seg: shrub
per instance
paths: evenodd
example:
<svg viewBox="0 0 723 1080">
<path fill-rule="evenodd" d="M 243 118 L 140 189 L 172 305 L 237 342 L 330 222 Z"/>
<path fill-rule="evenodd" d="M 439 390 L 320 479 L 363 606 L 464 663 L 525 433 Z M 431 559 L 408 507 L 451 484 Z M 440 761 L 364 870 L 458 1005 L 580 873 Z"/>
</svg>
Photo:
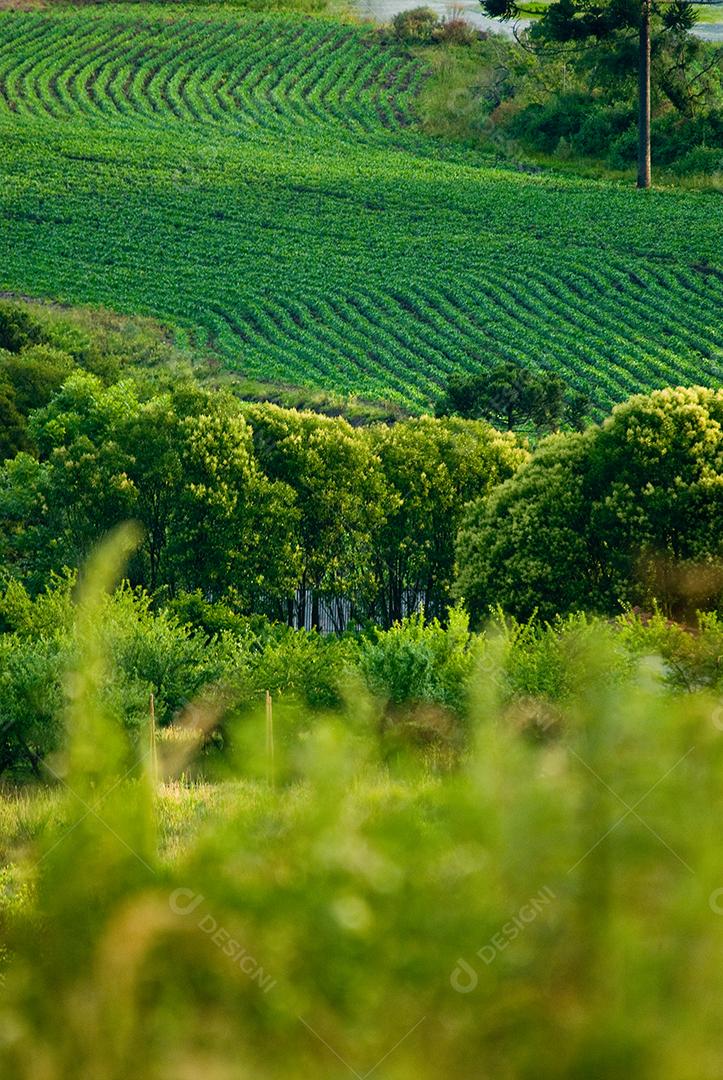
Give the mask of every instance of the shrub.
<svg viewBox="0 0 723 1080">
<path fill-rule="evenodd" d="M 399 12 L 392 20 L 393 33 L 397 40 L 406 45 L 421 44 L 428 44 L 433 40 L 435 33 L 440 27 L 440 22 L 434 10 L 427 7 L 421 6 L 413 9 Z"/>
<path fill-rule="evenodd" d="M 571 136 L 571 147 L 578 153 L 603 158 L 607 156 L 616 138 L 630 128 L 635 122 L 634 111 L 626 107 L 614 108 L 599 106 L 591 106 L 589 113 L 584 117 L 576 134 Z"/>
<path fill-rule="evenodd" d="M 310 709 L 326 709 L 339 707 L 342 701 L 342 690 L 353 662 L 356 649 L 352 638 L 325 637 L 315 631 L 295 630 L 280 627 L 276 638 L 266 642 L 261 649 L 252 651 L 243 672 L 245 693 L 253 696 L 258 701 L 265 690 L 300 702 Z"/>
<path fill-rule="evenodd" d="M 28 443 L 27 427 L 23 416 L 18 407 L 16 394 L 11 384 L 3 379 L 0 373 L 0 463 L 15 456 L 18 451 L 27 447 Z"/>
<path fill-rule="evenodd" d="M 459 46 L 471 46 L 479 37 L 479 33 L 474 26 L 461 16 L 453 14 L 452 16 L 443 19 L 433 31 L 432 37 L 435 42 Z"/>
<path fill-rule="evenodd" d="M 578 133 L 589 112 L 590 106 L 589 97 L 576 93 L 554 97 L 545 104 L 533 103 L 510 118 L 508 129 L 511 135 L 524 141 L 532 147 L 547 153 L 554 152 L 562 138 L 569 140 Z"/>
<path fill-rule="evenodd" d="M 52 397 L 60 388 L 75 366 L 72 357 L 61 350 L 45 344 L 38 344 L 23 347 L 19 353 L 0 353 L 0 376 L 13 387 L 17 408 L 23 416 L 27 416 L 32 410 L 46 406 Z"/>
<path fill-rule="evenodd" d="M 15 635 L 0 635 L 0 775 L 8 771 L 21 775 L 30 771 L 40 777 L 43 760 L 60 745 L 62 736 L 62 671 L 67 656 L 56 637 L 31 638 Z"/>
<path fill-rule="evenodd" d="M 686 153 L 676 162 L 671 167 L 674 172 L 682 176 L 698 174 L 713 175 L 723 172 L 723 149 L 719 147 L 705 147 L 701 146 L 693 149 Z"/>
<path fill-rule="evenodd" d="M 98 637 L 123 692 L 117 699 L 123 724 L 132 728 L 140 728 L 147 718 L 150 692 L 154 693 L 156 717 L 160 725 L 170 724 L 174 716 L 210 686 L 222 680 L 227 671 L 227 660 L 223 642 L 219 640 L 209 642 L 206 636 L 180 624 L 177 618 L 165 611 L 151 612 L 149 596 L 123 587 L 106 602 Z"/>
<path fill-rule="evenodd" d="M 663 660 L 665 681 L 672 689 L 693 692 L 705 689 L 723 691 L 723 620 L 715 613 L 699 613 L 695 625 L 686 627 L 665 617 L 658 609 L 651 616 L 643 617 L 631 610 L 619 618 L 618 625 L 622 644 L 633 657 L 658 656 Z"/>
<path fill-rule="evenodd" d="M 43 334 L 40 322 L 23 306 L 14 302 L 0 300 L 0 348 L 13 352 L 18 352 L 26 346 L 40 343 L 43 339 Z"/>
<path fill-rule="evenodd" d="M 378 630 L 360 644 L 358 666 L 367 690 L 385 703 L 388 719 L 398 719 L 401 713 L 422 705 L 436 705 L 450 711 L 459 719 L 464 715 L 467 703 L 468 682 L 474 666 L 474 640 L 470 634 L 468 616 L 460 610 L 450 612 L 449 626 L 445 630 L 437 620 L 426 624 L 421 612 L 406 619 L 385 631 Z"/>
</svg>

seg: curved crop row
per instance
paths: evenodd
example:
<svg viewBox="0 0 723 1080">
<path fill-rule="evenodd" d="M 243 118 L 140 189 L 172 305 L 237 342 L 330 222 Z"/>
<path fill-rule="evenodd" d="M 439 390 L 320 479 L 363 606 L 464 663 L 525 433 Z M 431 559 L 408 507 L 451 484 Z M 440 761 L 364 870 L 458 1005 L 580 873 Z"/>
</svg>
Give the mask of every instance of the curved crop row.
<svg viewBox="0 0 723 1080">
<path fill-rule="evenodd" d="M 366 28 L 323 19 L 183 13 L 126 7 L 28 13 L 0 12 L 0 206 L 9 239 L 1 265 L 0 288 L 152 314 L 183 327 L 249 376 L 398 400 L 418 410 L 426 407 L 453 373 L 474 372 L 504 358 L 557 371 L 574 387 L 589 393 L 600 410 L 637 390 L 674 382 L 721 382 L 723 283 L 720 219 L 706 196 L 652 192 L 644 196 L 620 186 L 483 166 L 479 157 L 423 137 L 414 125 L 415 99 L 426 71 L 423 62 L 391 47 Z"/>
<path fill-rule="evenodd" d="M 107 114 L 165 122 L 172 118 L 186 122 L 260 126 L 272 130 L 302 124 L 337 124 L 363 130 L 410 123 L 408 90 L 422 67 L 414 60 L 374 45 L 366 32 L 331 22 L 249 17 L 237 22 L 189 19 L 157 20 L 119 15 L 116 11 L 78 21 L 41 14 L 4 18 L 0 26 L 0 98 L 8 109 L 19 114 L 56 119 Z"/>
</svg>

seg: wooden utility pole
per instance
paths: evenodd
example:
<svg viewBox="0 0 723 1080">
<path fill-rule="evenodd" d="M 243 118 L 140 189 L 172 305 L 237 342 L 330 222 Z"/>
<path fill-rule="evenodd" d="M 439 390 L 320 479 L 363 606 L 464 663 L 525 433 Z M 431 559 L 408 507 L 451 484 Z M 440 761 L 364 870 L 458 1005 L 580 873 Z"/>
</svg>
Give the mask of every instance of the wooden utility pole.
<svg viewBox="0 0 723 1080">
<path fill-rule="evenodd" d="M 642 0 L 640 28 L 639 33 L 639 68 L 638 171 L 637 188 L 648 189 L 651 185 L 651 106 L 650 102 L 651 82 L 650 0 Z"/>
</svg>

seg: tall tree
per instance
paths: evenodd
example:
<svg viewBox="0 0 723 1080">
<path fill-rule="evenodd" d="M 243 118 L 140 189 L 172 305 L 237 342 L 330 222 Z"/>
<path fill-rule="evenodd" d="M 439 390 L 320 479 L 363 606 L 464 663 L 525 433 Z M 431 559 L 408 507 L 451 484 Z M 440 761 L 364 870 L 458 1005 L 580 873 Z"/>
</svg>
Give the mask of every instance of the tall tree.
<svg viewBox="0 0 723 1080">
<path fill-rule="evenodd" d="M 548 6 L 539 22 L 532 30 L 529 40 L 542 44 L 556 43 L 580 47 L 587 45 L 606 45 L 626 62 L 632 34 L 637 36 L 638 130 L 638 188 L 647 189 L 651 184 L 651 60 L 654 34 L 656 43 L 666 34 L 686 35 L 697 20 L 693 6 L 688 0 L 558 0 Z M 480 0 L 486 15 L 506 21 L 534 13 L 516 0 Z"/>
<path fill-rule="evenodd" d="M 104 387 L 96 376 L 81 372 L 72 375 L 46 407 L 31 414 L 30 429 L 40 460 L 23 451 L 0 468 L 0 559 L 35 587 L 41 587 L 50 572 L 79 567 L 107 530 L 131 517 L 144 526 L 144 542 L 128 573 L 132 581 L 152 589 L 199 589 L 212 598 L 231 593 L 244 610 L 265 610 L 264 604 L 293 592 L 297 576 L 298 546 L 294 535 L 298 519 L 292 489 L 264 477 L 254 455 L 251 433 L 237 401 L 229 395 L 187 387 L 142 401 L 131 382 Z"/>
<path fill-rule="evenodd" d="M 475 620 L 483 620 L 495 603 L 525 619 L 536 610 L 543 619 L 578 609 L 617 614 L 621 602 L 651 607 L 654 599 L 663 603 L 668 613 L 679 616 L 691 598 L 700 604 L 707 589 L 719 605 L 722 597 L 723 553 L 720 524 L 723 519 L 723 391 L 696 387 L 659 390 L 632 398 L 617 407 L 603 424 L 572 435 L 555 435 L 542 442 L 533 457 L 512 478 L 470 506 L 458 538 L 456 595 L 465 599 Z M 681 591 L 676 597 L 668 571 L 670 567 L 680 570 Z"/>
</svg>

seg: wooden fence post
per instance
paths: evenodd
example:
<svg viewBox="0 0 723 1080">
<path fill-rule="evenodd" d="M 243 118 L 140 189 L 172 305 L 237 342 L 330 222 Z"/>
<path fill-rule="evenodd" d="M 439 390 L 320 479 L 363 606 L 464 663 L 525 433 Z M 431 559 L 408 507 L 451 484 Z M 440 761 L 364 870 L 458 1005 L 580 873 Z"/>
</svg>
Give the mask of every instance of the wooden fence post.
<svg viewBox="0 0 723 1080">
<path fill-rule="evenodd" d="M 156 791 L 158 784 L 158 766 L 156 737 L 155 708 L 154 692 L 150 693 L 150 725 L 149 736 L 150 740 L 149 753 L 149 763 L 151 780 L 154 792 Z"/>
<path fill-rule="evenodd" d="M 265 696 L 266 710 L 266 745 L 267 767 L 267 776 L 269 784 L 273 789 L 275 786 L 274 747 L 273 720 L 273 708 L 272 697 L 268 689 Z"/>
</svg>

